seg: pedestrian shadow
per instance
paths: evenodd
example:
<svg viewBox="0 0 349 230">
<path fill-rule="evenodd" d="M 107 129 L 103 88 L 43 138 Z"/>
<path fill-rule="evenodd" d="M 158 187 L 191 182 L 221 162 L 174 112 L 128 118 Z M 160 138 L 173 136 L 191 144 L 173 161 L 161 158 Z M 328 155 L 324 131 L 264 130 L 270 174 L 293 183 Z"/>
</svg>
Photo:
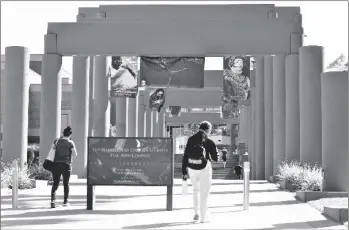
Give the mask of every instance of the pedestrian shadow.
<svg viewBox="0 0 349 230">
<path fill-rule="evenodd" d="M 159 228 L 163 228 L 177 226 L 182 226 L 196 224 L 196 222 L 192 221 L 190 222 L 181 222 L 163 223 L 148 224 L 142 225 L 137 225 L 122 227 L 122 229 L 148 229 Z"/>
</svg>

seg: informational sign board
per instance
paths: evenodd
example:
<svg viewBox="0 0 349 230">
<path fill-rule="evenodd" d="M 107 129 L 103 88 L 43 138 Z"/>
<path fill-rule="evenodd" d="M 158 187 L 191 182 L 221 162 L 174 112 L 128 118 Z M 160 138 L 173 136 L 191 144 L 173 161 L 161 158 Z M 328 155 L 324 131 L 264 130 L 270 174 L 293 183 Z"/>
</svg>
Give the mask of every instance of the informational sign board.
<svg viewBox="0 0 349 230">
<path fill-rule="evenodd" d="M 88 181 L 88 185 L 119 185 L 142 186 L 173 186 L 173 168 L 174 164 L 171 138 L 142 138 L 134 137 L 130 138 L 102 137 L 88 137 Z"/>
</svg>

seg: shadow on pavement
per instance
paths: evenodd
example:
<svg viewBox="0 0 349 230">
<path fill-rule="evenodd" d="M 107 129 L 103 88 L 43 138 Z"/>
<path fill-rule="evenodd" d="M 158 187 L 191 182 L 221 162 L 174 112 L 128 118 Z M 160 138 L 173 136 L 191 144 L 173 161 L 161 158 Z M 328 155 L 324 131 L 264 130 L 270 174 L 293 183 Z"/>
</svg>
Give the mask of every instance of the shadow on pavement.
<svg viewBox="0 0 349 230">
<path fill-rule="evenodd" d="M 300 222 L 286 223 L 272 225 L 274 226 L 270 228 L 258 228 L 261 230 L 268 230 L 287 229 L 305 229 L 305 224 L 310 226 L 306 226 L 311 228 L 310 229 L 322 228 L 338 226 L 340 224 L 328 219 L 326 220 L 308 221 L 304 222 Z"/>
<path fill-rule="evenodd" d="M 42 211 L 28 212 L 17 214 L 2 215 L 2 220 L 9 218 L 14 218 L 18 219 L 23 218 L 38 217 L 47 217 L 51 216 L 70 215 L 68 216 L 77 215 L 115 215 L 138 214 L 143 213 L 162 212 L 166 212 L 165 208 L 157 209 L 149 209 L 127 210 L 88 210 L 79 207 L 78 209 L 71 209 L 63 208 L 53 209 Z M 289 201 L 271 202 L 250 203 L 250 206 L 260 207 L 265 206 L 288 205 L 291 204 L 297 204 L 302 202 L 294 200 Z M 243 204 L 237 204 L 235 205 L 215 206 L 211 206 L 208 208 L 223 208 L 236 207 L 243 206 Z M 192 209 L 192 207 L 187 207 L 183 208 L 175 208 L 172 210 L 183 210 Z M 235 212 L 236 211 L 228 211 L 225 213 Z M 98 206 L 98 203 L 94 206 Z"/>
<path fill-rule="evenodd" d="M 191 225 L 196 223 L 193 221 L 190 222 L 182 222 L 164 223 L 160 223 L 144 225 L 137 225 L 122 227 L 122 229 L 145 229 L 160 228 L 176 226 Z"/>
<path fill-rule="evenodd" d="M 7 227 L 30 225 L 43 225 L 58 224 L 81 221 L 82 220 L 78 220 L 69 218 L 63 218 L 45 219 L 30 219 L 32 220 L 25 219 L 5 220 L 2 217 L 1 224 L 1 228 L 9 226 Z"/>
<path fill-rule="evenodd" d="M 166 196 L 166 194 L 151 194 L 129 195 L 115 195 L 111 196 L 107 195 L 98 195 L 97 193 L 96 198 L 97 199 L 99 203 L 101 199 L 102 201 L 103 202 L 110 202 L 110 200 L 124 199 L 133 198 L 149 197 Z M 21 201 L 30 200 L 50 200 L 50 195 L 38 195 L 32 194 L 34 195 L 22 194 L 24 195 L 19 195 L 19 200 Z M 244 192 L 242 191 L 217 191 L 209 193 L 212 195 L 219 194 L 241 194 Z M 256 193 L 277 192 L 282 192 L 282 190 L 272 189 L 268 189 L 264 190 L 251 190 L 250 193 Z M 6 195 L 1 197 L 1 203 L 4 204 L 11 204 L 12 195 Z M 86 195 L 70 195 L 68 200 L 81 199 L 86 199 Z M 63 195 L 58 195 L 56 200 L 63 199 Z M 174 196 L 180 196 L 183 194 L 181 193 L 175 193 Z M 188 195 L 193 195 L 189 191 Z"/>
</svg>

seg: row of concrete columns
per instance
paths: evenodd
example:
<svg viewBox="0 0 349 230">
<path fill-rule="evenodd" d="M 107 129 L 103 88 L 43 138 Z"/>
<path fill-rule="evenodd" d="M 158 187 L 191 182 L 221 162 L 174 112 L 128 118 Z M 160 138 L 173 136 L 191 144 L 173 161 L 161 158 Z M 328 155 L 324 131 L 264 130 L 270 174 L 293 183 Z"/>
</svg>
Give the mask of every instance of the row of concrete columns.
<svg viewBox="0 0 349 230">
<path fill-rule="evenodd" d="M 348 154 L 347 138 L 348 134 L 347 124 L 348 119 L 346 107 L 348 106 L 347 97 L 348 89 L 340 87 L 346 86 L 347 76 L 338 76 L 331 78 L 332 73 L 325 73 L 320 77 L 323 70 L 323 48 L 317 46 L 301 47 L 298 54 L 257 57 L 256 87 L 252 91 L 252 106 L 242 110 L 243 117 L 247 117 L 241 125 L 246 127 L 243 137 L 248 144 L 252 158 L 252 178 L 257 179 L 266 179 L 275 174 L 277 165 L 284 160 L 300 160 L 304 162 L 323 164 L 327 178 L 338 176 L 338 169 L 342 175 L 346 175 L 346 171 L 333 166 L 337 162 L 347 162 Z M 94 57 L 92 62 L 88 57 L 76 56 L 73 61 L 73 98 L 72 123 L 75 141 L 79 154 L 74 164 L 75 173 L 85 175 L 87 156 L 87 135 L 108 136 L 110 123 L 117 125 L 118 136 L 133 136 L 162 137 L 166 134 L 164 114 L 149 110 L 143 103 L 145 95 L 140 92 L 138 98 L 108 98 L 109 81 L 107 77 L 107 57 L 100 56 Z M 20 157 L 22 167 L 25 161 L 27 143 L 29 87 L 27 76 L 29 69 L 29 50 L 23 47 L 7 47 L 6 51 L 5 104 L 3 145 L 5 162 Z M 61 116 L 61 98 L 62 90 L 60 72 L 63 57 L 56 54 L 43 54 L 40 133 L 40 151 L 43 158 L 48 152 L 54 139 L 60 136 Z M 327 182 L 328 187 L 337 186 Z M 90 76 L 92 63 L 93 78 Z M 13 145 L 13 140 L 21 144 Z M 91 116 L 93 123 L 91 128 Z"/>
<path fill-rule="evenodd" d="M 248 141 L 252 171 L 251 175 L 253 179 L 269 179 L 277 173 L 277 166 L 283 161 L 290 161 L 295 160 L 304 162 L 321 166 L 323 155 L 322 149 L 323 131 L 322 124 L 324 121 L 321 110 L 321 74 L 323 71 L 323 48 L 318 46 L 307 46 L 305 47 L 300 47 L 299 52 L 286 55 L 262 56 L 256 56 L 256 79 L 255 88 L 252 89 L 251 118 L 252 123 L 250 128 L 245 122 L 246 118 L 241 117 L 240 129 L 243 138 L 245 141 L 245 132 L 250 132 L 251 136 Z M 240 116 L 246 116 L 244 107 Z"/>
<path fill-rule="evenodd" d="M 163 137 L 164 133 L 163 130 L 165 125 L 164 114 L 156 111 L 147 109 L 144 103 L 145 91 L 140 91 L 136 98 L 132 98 L 118 97 L 110 98 L 109 94 L 110 90 L 110 81 L 107 76 L 108 70 L 108 65 L 110 57 L 103 56 L 89 57 L 93 59 L 93 75 L 94 83 L 93 105 L 94 106 L 92 124 L 87 125 L 89 113 L 88 106 L 89 97 L 88 92 L 89 87 L 88 76 L 89 70 L 87 65 L 89 62 L 87 57 L 81 57 L 75 56 L 73 63 L 73 103 L 73 111 L 72 128 L 77 135 L 73 135 L 73 139 L 76 143 L 77 151 L 79 153 L 73 168 L 75 173 L 81 176 L 86 176 L 87 152 L 88 125 L 93 125 L 92 136 L 105 137 L 109 137 L 110 125 L 116 126 L 115 132 L 116 136 L 123 137 Z M 78 59 L 85 63 L 84 68 L 80 67 Z M 79 82 L 79 76 L 86 76 L 83 81 L 82 77 Z M 147 118 L 150 114 L 152 119 Z M 146 132 L 149 128 L 150 132 Z M 81 120 L 85 120 L 83 123 Z"/>
<path fill-rule="evenodd" d="M 124 137 L 165 137 L 165 114 L 147 109 L 144 103 L 145 91 L 140 91 L 137 98 L 109 98 L 110 82 L 107 76 L 109 57 L 103 56 L 88 57 L 84 56 L 73 56 L 73 65 L 72 106 L 72 116 L 71 123 L 73 131 L 73 138 L 79 155 L 73 162 L 73 171 L 80 176 L 86 176 L 87 156 L 87 136 L 93 136 L 108 137 L 110 130 L 110 124 L 115 125 L 117 136 Z M 6 54 L 5 101 L 3 146 L 4 160 L 9 161 L 17 158 L 21 159 L 21 166 L 23 166 L 26 160 L 28 125 L 29 87 L 28 75 L 30 58 L 29 50 L 24 47 L 6 47 Z M 60 136 L 61 124 L 62 81 L 60 74 L 62 63 L 62 56 L 55 54 L 43 54 L 40 114 L 40 155 L 41 161 L 46 157 L 54 140 Z M 45 36 L 45 41 L 50 40 L 49 36 Z"/>
</svg>

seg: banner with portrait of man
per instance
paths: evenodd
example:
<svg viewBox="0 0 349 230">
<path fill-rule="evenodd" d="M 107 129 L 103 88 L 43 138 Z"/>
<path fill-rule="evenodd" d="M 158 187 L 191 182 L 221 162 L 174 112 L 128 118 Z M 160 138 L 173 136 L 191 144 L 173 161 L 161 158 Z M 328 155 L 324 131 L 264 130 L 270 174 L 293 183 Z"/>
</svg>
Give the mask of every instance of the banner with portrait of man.
<svg viewBox="0 0 349 230">
<path fill-rule="evenodd" d="M 250 56 L 229 56 L 224 58 L 223 67 L 224 68 L 223 75 L 223 82 L 222 105 L 222 117 L 225 119 L 235 118 L 239 116 L 239 101 L 245 100 L 249 100 L 250 88 Z"/>
<path fill-rule="evenodd" d="M 169 87 L 190 88 L 204 88 L 204 73 L 205 57 L 141 57 L 140 66 L 140 86 L 158 87 L 165 88 Z"/>
<path fill-rule="evenodd" d="M 111 92 L 111 97 L 127 97 L 134 98 L 137 96 L 138 90 L 138 57 L 132 56 L 133 57 L 128 57 L 112 56 L 108 74 L 110 78 Z"/>
<path fill-rule="evenodd" d="M 149 101 L 149 108 L 152 110 L 157 110 L 159 113 L 163 107 L 165 103 L 165 90 L 162 88 L 150 88 Z"/>
</svg>

